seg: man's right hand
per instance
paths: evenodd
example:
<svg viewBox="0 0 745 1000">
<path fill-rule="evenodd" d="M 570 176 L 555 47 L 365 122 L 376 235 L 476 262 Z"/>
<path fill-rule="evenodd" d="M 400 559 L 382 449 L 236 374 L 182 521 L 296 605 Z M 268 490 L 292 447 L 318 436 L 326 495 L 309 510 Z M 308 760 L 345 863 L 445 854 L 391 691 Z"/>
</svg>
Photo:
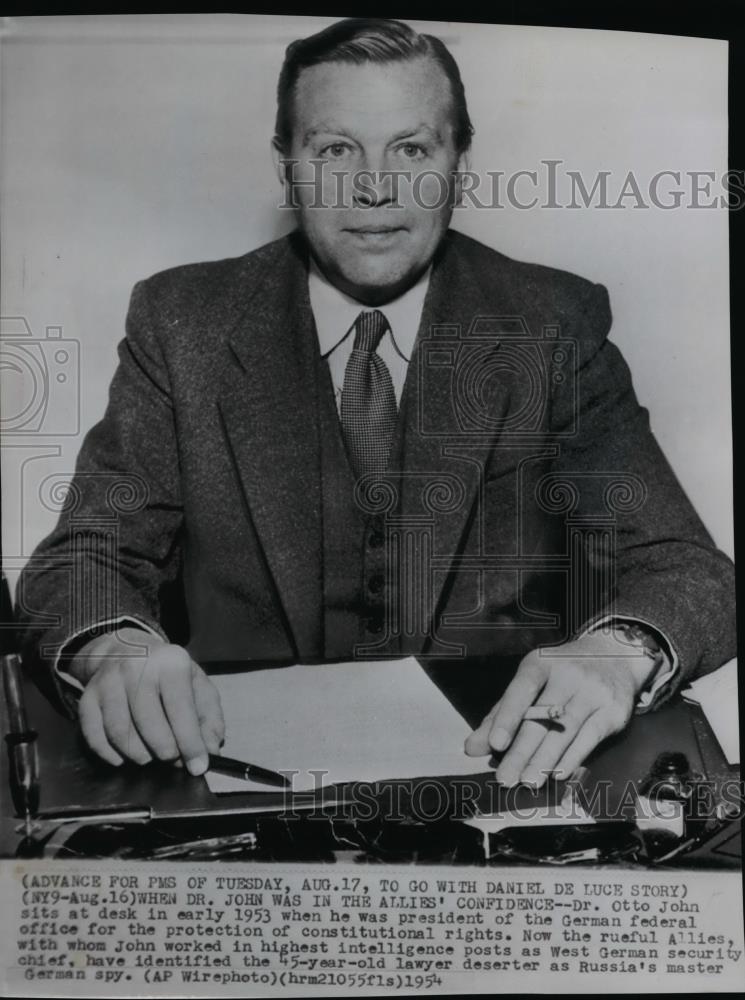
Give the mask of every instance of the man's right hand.
<svg viewBox="0 0 745 1000">
<path fill-rule="evenodd" d="M 144 765 L 154 758 L 165 761 L 181 759 L 192 775 L 202 774 L 208 767 L 208 753 L 217 753 L 224 739 L 224 720 L 218 692 L 203 670 L 191 660 L 186 650 L 140 629 L 127 627 L 91 640 L 78 651 L 68 669 L 85 687 L 79 705 L 79 720 L 86 743 L 103 759 L 118 767 L 125 758 Z"/>
</svg>

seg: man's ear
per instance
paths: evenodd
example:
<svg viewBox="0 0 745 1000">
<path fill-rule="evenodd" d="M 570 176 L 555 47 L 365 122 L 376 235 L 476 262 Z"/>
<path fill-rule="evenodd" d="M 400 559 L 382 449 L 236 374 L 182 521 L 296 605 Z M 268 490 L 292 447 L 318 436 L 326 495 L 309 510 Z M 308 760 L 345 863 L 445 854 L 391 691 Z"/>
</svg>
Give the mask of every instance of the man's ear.
<svg viewBox="0 0 745 1000">
<path fill-rule="evenodd" d="M 274 165 L 280 183 L 284 188 L 287 178 L 287 174 L 285 161 L 286 159 L 286 153 L 279 137 L 276 134 L 271 141 L 271 148 Z"/>
</svg>

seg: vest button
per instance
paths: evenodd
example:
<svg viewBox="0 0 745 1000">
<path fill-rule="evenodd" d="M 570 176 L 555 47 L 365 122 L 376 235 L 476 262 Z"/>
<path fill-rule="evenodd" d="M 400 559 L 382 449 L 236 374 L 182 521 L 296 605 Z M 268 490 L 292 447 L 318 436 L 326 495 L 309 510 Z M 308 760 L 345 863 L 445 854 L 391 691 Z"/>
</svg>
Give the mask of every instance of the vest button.
<svg viewBox="0 0 745 1000">
<path fill-rule="evenodd" d="M 382 532 L 378 530 L 373 530 L 368 537 L 368 544 L 369 548 L 376 549 L 382 547 L 384 543 L 384 536 Z"/>
<path fill-rule="evenodd" d="M 368 589 L 373 594 L 379 594 L 383 589 L 385 585 L 385 580 L 382 574 L 374 574 L 368 581 Z"/>
</svg>

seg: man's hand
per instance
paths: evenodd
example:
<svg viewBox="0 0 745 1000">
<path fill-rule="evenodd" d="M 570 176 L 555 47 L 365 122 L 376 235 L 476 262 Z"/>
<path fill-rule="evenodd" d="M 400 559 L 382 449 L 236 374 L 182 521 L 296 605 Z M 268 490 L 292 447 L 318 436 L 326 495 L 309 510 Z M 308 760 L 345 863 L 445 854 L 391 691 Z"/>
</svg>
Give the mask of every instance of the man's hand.
<svg viewBox="0 0 745 1000">
<path fill-rule="evenodd" d="M 610 634 L 597 632 L 588 634 L 559 646 L 532 651 L 522 661 L 513 680 L 500 700 L 466 741 L 465 750 L 471 757 L 507 750 L 496 771 L 497 780 L 508 786 L 523 782 L 540 788 L 550 773 L 560 779 L 567 779 L 603 739 L 623 729 L 632 715 L 636 698 L 655 666 L 654 662 L 635 647 Z M 523 713 L 534 703 L 541 705 L 558 705 L 565 709 L 558 728 L 545 722 L 523 720 Z"/>
<path fill-rule="evenodd" d="M 70 673 L 86 686 L 79 702 L 79 720 L 85 740 L 100 757 L 117 767 L 126 758 L 144 765 L 154 758 L 165 761 L 182 759 L 190 773 L 198 776 L 208 768 L 208 754 L 217 752 L 224 738 L 224 719 L 217 690 L 199 666 L 192 661 L 184 649 L 137 628 L 124 628 L 117 632 L 93 639 L 80 649 L 70 665 Z"/>
</svg>

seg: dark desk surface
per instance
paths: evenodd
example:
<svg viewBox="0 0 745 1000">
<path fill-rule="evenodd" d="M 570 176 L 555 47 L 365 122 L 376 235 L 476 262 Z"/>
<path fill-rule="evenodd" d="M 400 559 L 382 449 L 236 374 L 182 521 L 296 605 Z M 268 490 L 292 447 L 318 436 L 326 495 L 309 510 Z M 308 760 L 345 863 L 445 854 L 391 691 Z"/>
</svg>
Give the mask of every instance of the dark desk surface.
<svg viewBox="0 0 745 1000">
<path fill-rule="evenodd" d="M 277 802 L 277 793 L 217 796 L 210 792 L 204 779 L 191 777 L 184 769 L 170 765 L 126 766 L 116 769 L 102 763 L 85 749 L 75 724 L 62 717 L 30 683 L 26 687 L 26 703 L 29 720 L 38 731 L 41 781 L 41 810 L 45 812 L 75 805 L 89 809 L 97 806 L 150 809 L 154 817 L 191 819 L 206 813 L 231 812 Z M 692 769 L 714 783 L 739 777 L 739 769 L 729 767 L 713 738 L 703 757 L 699 743 L 702 718 L 697 710 L 678 699 L 653 714 L 635 716 L 626 730 L 600 747 L 587 763 L 588 775 L 582 784 L 590 794 L 602 781 L 607 791 L 605 801 L 611 815 L 626 794 L 630 781 L 638 786 L 649 773 L 658 754 L 669 749 L 684 752 Z M 8 792 L 7 757 L 3 752 L 0 776 L 2 811 L 0 818 L 0 856 L 14 856 L 20 839 Z M 478 778 L 493 807 L 495 783 L 482 776 Z M 333 790 L 326 791 L 324 797 L 333 796 Z M 3 705 L 2 727 L 6 730 Z"/>
</svg>

